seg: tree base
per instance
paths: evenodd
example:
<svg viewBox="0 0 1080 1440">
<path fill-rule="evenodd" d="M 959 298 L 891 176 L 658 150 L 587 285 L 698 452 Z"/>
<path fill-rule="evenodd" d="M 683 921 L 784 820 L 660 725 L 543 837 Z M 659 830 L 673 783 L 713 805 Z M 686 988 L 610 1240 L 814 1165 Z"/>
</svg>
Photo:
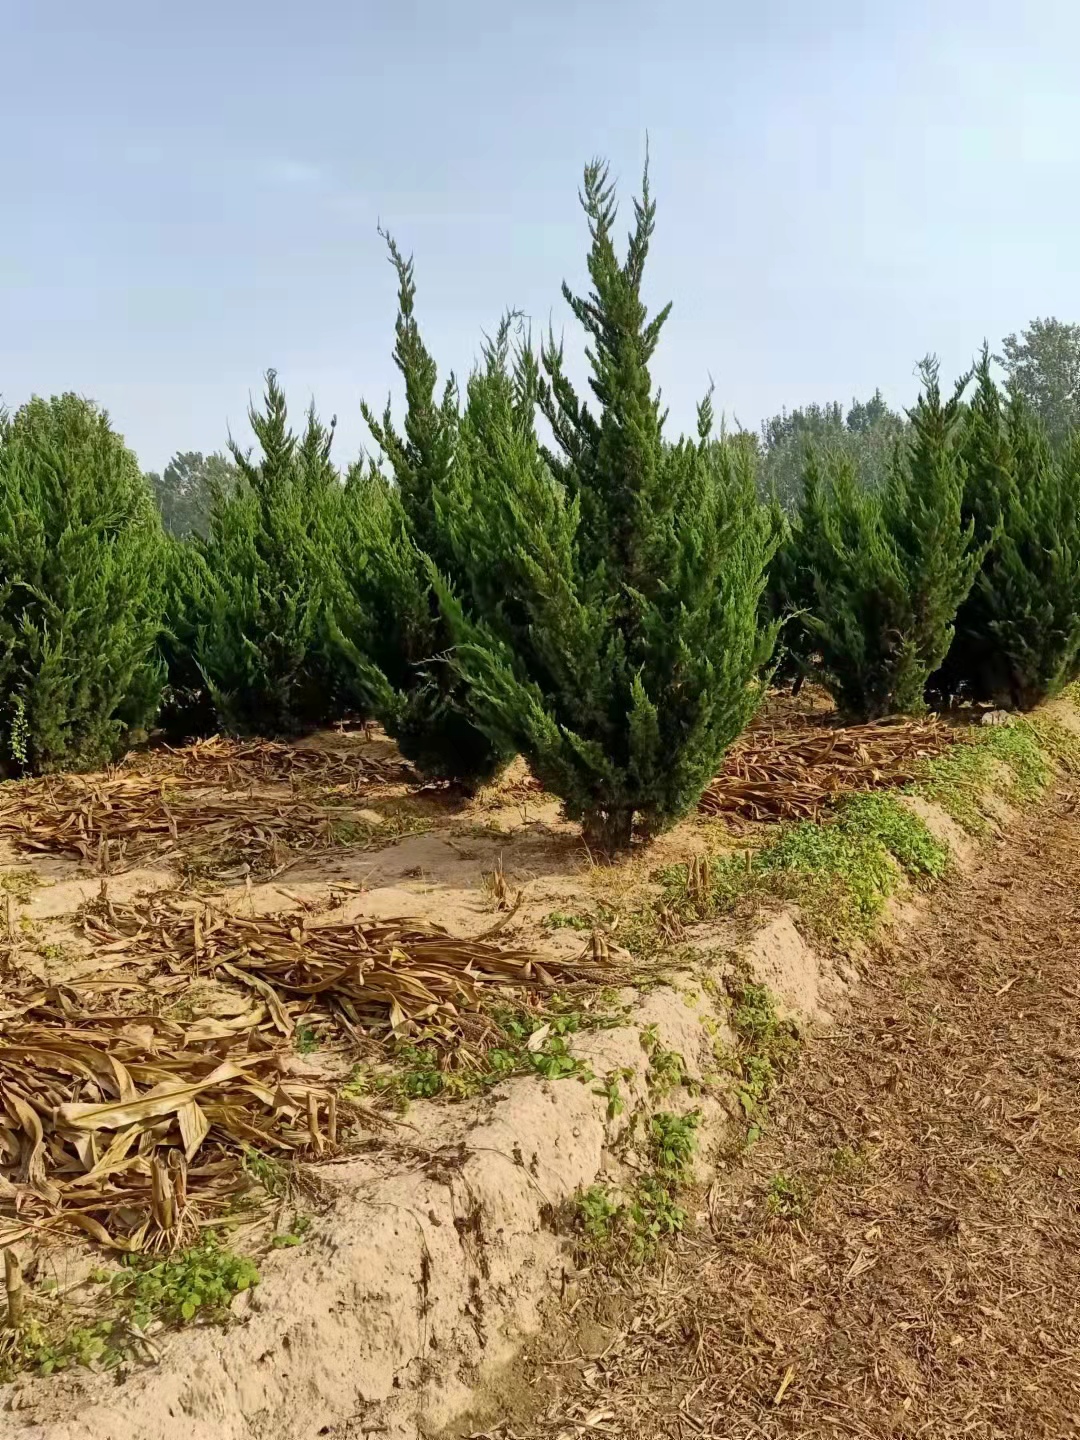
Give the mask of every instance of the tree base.
<svg viewBox="0 0 1080 1440">
<path fill-rule="evenodd" d="M 590 851 L 610 858 L 628 850 L 631 846 L 633 834 L 634 810 L 621 810 L 589 813 L 583 818 L 582 827 L 583 840 Z"/>
</svg>

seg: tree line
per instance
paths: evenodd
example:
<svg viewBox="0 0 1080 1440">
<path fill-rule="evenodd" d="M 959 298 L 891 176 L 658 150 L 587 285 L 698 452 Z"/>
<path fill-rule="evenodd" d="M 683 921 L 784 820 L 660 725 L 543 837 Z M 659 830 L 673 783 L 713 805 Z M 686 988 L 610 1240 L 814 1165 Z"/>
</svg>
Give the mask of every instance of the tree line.
<svg viewBox="0 0 1080 1440">
<path fill-rule="evenodd" d="M 588 344 L 589 394 L 575 388 L 553 333 L 536 345 L 512 313 L 504 318 L 463 387 L 439 373 L 417 321 L 414 264 L 388 241 L 399 289 L 393 353 L 404 391 L 403 419 L 361 407 L 380 453 L 341 472 L 333 459 L 333 431 L 312 408 L 296 428 L 274 373 L 250 417 L 256 445 L 213 456 L 177 455 L 161 476 L 145 476 L 102 410 L 73 395 L 33 400 L 0 422 L 0 762 L 8 775 L 100 766 L 158 727 L 175 739 L 211 732 L 294 736 L 349 714 L 375 716 L 425 775 L 473 787 L 490 780 L 518 753 L 601 853 L 660 832 L 692 808 L 773 679 L 820 680 L 852 718 L 919 710 L 960 696 L 1025 708 L 1074 678 L 1080 668 L 1080 453 L 1074 414 L 1080 329 L 1045 320 L 1003 343 L 1006 388 L 998 387 L 987 350 L 947 394 L 934 361 L 924 362 L 916 406 L 899 416 L 877 395 L 863 405 L 814 407 L 777 417 L 758 436 L 715 429 L 712 395 L 702 397 L 693 434 L 672 438 L 649 369 L 670 307 L 650 316 L 640 294 L 656 214 L 646 175 L 624 249 L 617 246 L 615 193 L 601 164 L 585 170 L 582 198 L 589 234 L 587 294 L 562 293 Z"/>
</svg>

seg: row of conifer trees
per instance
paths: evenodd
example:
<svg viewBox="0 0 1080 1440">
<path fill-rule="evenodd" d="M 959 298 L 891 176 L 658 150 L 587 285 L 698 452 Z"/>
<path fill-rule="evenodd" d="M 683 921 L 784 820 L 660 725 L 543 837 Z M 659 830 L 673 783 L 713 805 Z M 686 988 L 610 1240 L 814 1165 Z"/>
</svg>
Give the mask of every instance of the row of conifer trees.
<svg viewBox="0 0 1080 1440">
<path fill-rule="evenodd" d="M 0 424 L 0 760 L 8 774 L 99 766 L 158 725 L 175 737 L 210 732 L 294 736 L 351 713 L 376 716 L 425 775 L 478 785 L 519 754 L 605 853 L 657 832 L 691 809 L 775 674 L 818 678 L 854 719 L 912 710 L 959 695 L 1025 708 L 1074 678 L 1080 666 L 1080 442 L 1053 455 L 1032 414 L 997 391 L 986 355 L 947 401 L 932 363 L 883 485 L 867 486 L 842 457 L 807 454 L 802 501 L 794 515 L 757 499 L 754 452 L 736 436 L 715 435 L 710 397 L 701 402 L 695 435 L 670 440 L 649 368 L 668 310 L 649 317 L 640 294 L 655 213 L 646 178 L 624 254 L 616 249 L 614 193 L 601 164 L 585 170 L 589 294 L 563 293 L 588 342 L 591 397 L 578 395 L 552 336 L 536 352 L 511 315 L 498 328 L 463 390 L 439 375 L 417 325 L 412 263 L 389 245 L 399 287 L 394 357 L 404 384 L 403 422 L 363 409 L 382 458 L 339 472 L 332 457 L 333 431 L 311 410 L 297 433 L 274 374 L 252 419 L 256 448 L 232 451 L 240 481 L 215 496 L 206 537 L 180 541 L 165 534 L 136 460 L 101 412 L 73 395 L 33 401 Z"/>
</svg>

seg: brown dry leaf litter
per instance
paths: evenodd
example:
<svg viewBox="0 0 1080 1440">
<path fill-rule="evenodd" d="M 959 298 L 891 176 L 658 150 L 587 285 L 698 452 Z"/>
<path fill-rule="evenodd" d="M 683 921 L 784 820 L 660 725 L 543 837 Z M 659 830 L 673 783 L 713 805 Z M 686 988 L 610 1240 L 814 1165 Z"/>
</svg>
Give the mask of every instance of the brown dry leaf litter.
<svg viewBox="0 0 1080 1440">
<path fill-rule="evenodd" d="M 378 753 L 375 746 L 350 739 L 340 745 L 285 744 L 263 740 L 234 741 L 218 735 L 180 748 L 164 747 L 128 756 L 119 768 L 122 772 L 176 776 L 201 784 L 246 784 L 256 780 L 264 782 L 288 781 L 296 785 L 338 788 L 350 794 L 373 784 L 413 783 L 418 778 L 413 766 L 399 755 Z"/>
<path fill-rule="evenodd" d="M 776 1101 L 771 1133 L 733 1170 L 723 1170 L 703 1204 L 696 1231 L 671 1251 L 660 1273 L 633 1280 L 619 1302 L 609 1276 L 587 1280 L 577 1319 L 587 1324 L 525 1376 L 519 1394 L 554 1397 L 540 1422 L 523 1399 L 496 1433 L 549 1439 L 601 1433 L 619 1440 L 706 1436 L 732 1440 L 1065 1440 L 1080 1435 L 1080 981 L 1080 818 L 1075 801 L 1059 796 L 973 874 L 957 875 L 936 897 L 919 931 L 878 955 L 849 1025 L 813 1041 L 788 1092 Z M 794 1184 L 779 1205 L 767 1201 L 777 1175 Z"/>
<path fill-rule="evenodd" d="M 300 787 L 313 787 L 336 800 L 357 794 L 364 789 L 416 779 L 412 767 L 402 760 L 363 756 L 363 746 L 347 751 L 259 742 L 237 743 L 215 738 L 181 750 L 152 750 L 100 775 L 47 777 L 0 787 L 0 834 L 23 852 L 72 855 L 107 875 L 133 864 L 179 858 L 209 871 L 243 873 L 281 872 L 299 853 L 315 851 L 360 838 L 380 828 L 369 820 L 360 824 L 342 804 L 317 804 L 297 793 Z M 256 792 L 256 784 L 277 787 Z"/>
<path fill-rule="evenodd" d="M 705 791 L 698 808 L 709 815 L 734 815 L 754 821 L 813 818 L 843 793 L 901 786 L 917 777 L 920 766 L 955 742 L 957 733 L 935 717 L 923 720 L 896 719 L 846 727 L 762 720 L 731 745 L 722 772 Z"/>
<path fill-rule="evenodd" d="M 85 922 L 100 965 L 93 976 L 50 987 L 7 983 L 0 1018 L 0 1243 L 75 1226 L 102 1243 L 129 1250 L 174 1242 L 194 1225 L 208 1222 L 242 1190 L 245 1146 L 276 1156 L 321 1156 L 339 1141 L 336 1091 L 308 1067 L 289 1045 L 298 1017 L 335 1023 L 353 1039 L 375 1030 L 405 1036 L 424 1026 L 452 1032 L 496 990 L 519 993 L 586 978 L 611 979 L 611 968 L 553 962 L 545 969 L 528 953 L 503 948 L 491 940 L 464 940 L 408 922 L 374 924 L 299 916 L 246 918 L 204 905 L 183 907 L 161 898 L 128 907 L 103 903 Z"/>
</svg>

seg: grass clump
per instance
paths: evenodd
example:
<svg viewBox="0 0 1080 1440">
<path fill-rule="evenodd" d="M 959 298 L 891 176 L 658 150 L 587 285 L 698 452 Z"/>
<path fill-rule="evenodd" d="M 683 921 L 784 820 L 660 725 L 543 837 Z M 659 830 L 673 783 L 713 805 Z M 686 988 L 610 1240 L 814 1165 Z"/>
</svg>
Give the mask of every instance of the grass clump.
<svg viewBox="0 0 1080 1440">
<path fill-rule="evenodd" d="M 758 851 L 714 857 L 703 875 L 701 863 L 672 867 L 660 874 L 669 902 L 683 918 L 700 919 L 734 911 L 746 898 L 775 898 L 799 904 L 805 921 L 820 938 L 837 944 L 870 933 L 887 900 L 906 878 L 917 883 L 941 877 L 948 865 L 948 846 L 933 837 L 924 821 L 894 796 L 882 793 L 853 794 L 842 802 L 835 816 L 824 822 L 804 821 L 781 827 L 775 839 Z"/>
<path fill-rule="evenodd" d="M 229 1307 L 235 1296 L 259 1283 L 259 1271 L 251 1259 L 236 1255 L 220 1245 L 212 1231 L 199 1244 L 163 1261 L 148 1264 L 142 1259 L 133 1260 L 114 1275 L 110 1283 L 112 1294 L 120 1299 L 132 1321 L 142 1329 L 156 1319 L 173 1325 L 188 1323 L 196 1319 L 222 1320 L 227 1317 Z"/>
<path fill-rule="evenodd" d="M 592 929 L 594 924 L 593 920 L 587 916 L 568 912 L 553 911 L 545 917 L 543 923 L 547 928 L 555 930 L 567 928 L 577 931 L 583 931 Z"/>
<path fill-rule="evenodd" d="M 33 893 L 43 882 L 33 871 L 20 869 L 0 872 L 0 888 L 19 902 L 25 903 L 31 898 Z"/>
<path fill-rule="evenodd" d="M 981 805 L 986 792 L 1004 790 L 1004 798 L 1019 805 L 1036 801 L 1051 780 L 1054 754 L 1080 763 L 1076 740 L 1044 716 L 1032 719 L 1018 717 L 1007 725 L 980 728 L 968 738 L 927 763 L 924 776 L 912 786 L 912 791 L 941 806 L 963 828 L 975 836 L 985 833 L 988 824 Z"/>
<path fill-rule="evenodd" d="M 690 1087 L 692 1083 L 687 1075 L 683 1058 L 679 1052 L 667 1049 L 661 1044 L 655 1025 L 649 1025 L 641 1032 L 641 1043 L 650 1061 L 645 1082 L 655 1096 L 663 1096 L 680 1087 Z"/>
<path fill-rule="evenodd" d="M 403 1111 L 412 1100 L 440 1098 L 455 1100 L 468 1099 L 513 1076 L 532 1073 L 546 1080 L 577 1078 L 587 1082 L 595 1078 L 588 1066 L 571 1053 L 570 1038 L 577 1032 L 612 1027 L 622 1023 L 619 1016 L 600 1010 L 551 1010 L 543 1012 L 506 1008 L 491 1013 L 493 1043 L 486 1046 L 457 1045 L 452 1051 L 436 1040 L 397 1044 L 385 1066 L 357 1068 L 341 1092 L 344 1099 L 378 1098 Z"/>
</svg>

